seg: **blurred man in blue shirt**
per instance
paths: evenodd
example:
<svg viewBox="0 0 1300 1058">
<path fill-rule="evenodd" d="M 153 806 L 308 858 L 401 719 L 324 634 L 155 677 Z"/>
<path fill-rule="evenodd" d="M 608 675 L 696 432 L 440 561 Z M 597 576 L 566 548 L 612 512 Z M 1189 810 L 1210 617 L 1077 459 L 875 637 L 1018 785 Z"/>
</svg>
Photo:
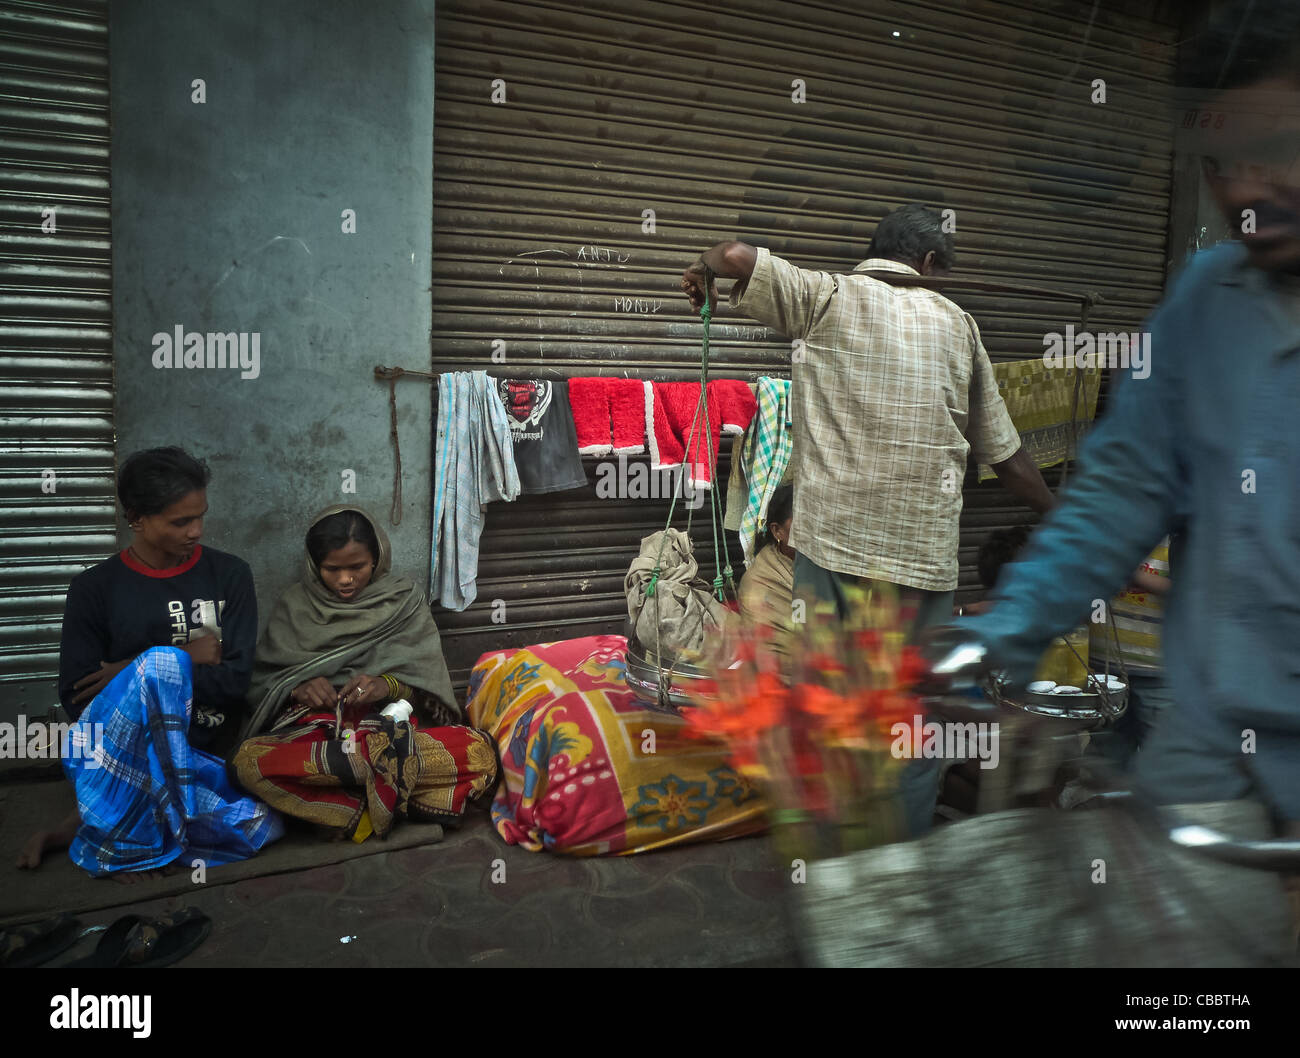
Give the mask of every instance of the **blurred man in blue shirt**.
<svg viewBox="0 0 1300 1058">
<path fill-rule="evenodd" d="M 1239 239 L 1194 256 L 1151 317 L 1150 375 L 1126 374 L 1115 389 L 1112 406 L 1081 452 L 1082 471 L 995 592 L 992 610 L 965 624 L 1014 678 L 1026 679 L 1048 639 L 1069 628 L 1095 599 L 1107 600 L 1182 514 L 1186 534 L 1165 612 L 1164 652 L 1174 703 L 1137 758 L 1137 785 L 1160 804 L 1248 801 L 1263 803 L 1293 833 L 1300 822 L 1300 0 L 1256 0 L 1192 42 L 1180 59 L 1180 84 L 1199 91 L 1197 109 L 1178 116 L 1201 140 L 1195 148 L 1216 202 Z"/>
</svg>

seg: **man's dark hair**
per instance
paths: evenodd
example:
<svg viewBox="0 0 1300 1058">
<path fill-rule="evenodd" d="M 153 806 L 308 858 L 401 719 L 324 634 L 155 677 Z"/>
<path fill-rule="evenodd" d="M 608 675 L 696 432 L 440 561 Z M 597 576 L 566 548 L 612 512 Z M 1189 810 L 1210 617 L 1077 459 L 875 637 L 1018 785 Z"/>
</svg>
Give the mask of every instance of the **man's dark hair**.
<svg viewBox="0 0 1300 1058">
<path fill-rule="evenodd" d="M 980 579 L 985 589 L 994 588 L 1003 565 L 1013 561 L 1027 542 L 1030 534 L 1030 527 L 1022 525 L 995 531 L 981 547 L 978 553 L 977 562 Z"/>
<path fill-rule="evenodd" d="M 362 515 L 354 511 L 342 511 L 321 520 L 311 527 L 306 538 L 307 551 L 317 569 L 330 552 L 344 547 L 350 542 L 357 542 L 366 547 L 375 563 L 379 561 L 379 544 L 371 525 Z"/>
<path fill-rule="evenodd" d="M 179 447 L 169 446 L 135 452 L 124 461 L 118 474 L 117 495 L 128 520 L 158 514 L 194 491 L 205 489 L 210 481 L 210 471 L 206 463 L 191 456 Z"/>
<path fill-rule="evenodd" d="M 777 488 L 768 503 L 765 527 L 765 535 L 763 546 L 774 544 L 776 539 L 773 530 L 773 526 L 783 523 L 791 517 L 793 505 L 793 486 L 785 485 Z"/>
<path fill-rule="evenodd" d="M 1180 46 L 1176 82 L 1179 87 L 1211 91 L 1239 88 L 1273 76 L 1289 76 L 1300 81 L 1300 0 L 1237 0 L 1224 6 L 1213 5 L 1203 28 Z"/>
<path fill-rule="evenodd" d="M 930 251 L 935 253 L 934 266 L 944 270 L 951 270 L 955 262 L 954 242 L 951 233 L 943 231 L 941 213 L 920 204 L 907 204 L 885 214 L 878 223 L 868 251 L 868 257 L 885 258 L 918 267 Z"/>
</svg>

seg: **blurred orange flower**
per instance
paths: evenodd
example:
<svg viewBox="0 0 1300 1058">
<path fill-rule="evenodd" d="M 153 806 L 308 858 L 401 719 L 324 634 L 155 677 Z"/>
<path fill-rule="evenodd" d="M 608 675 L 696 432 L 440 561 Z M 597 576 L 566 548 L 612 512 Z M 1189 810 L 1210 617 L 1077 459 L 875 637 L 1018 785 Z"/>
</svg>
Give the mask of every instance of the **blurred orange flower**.
<svg viewBox="0 0 1300 1058">
<path fill-rule="evenodd" d="M 775 806 L 798 809 L 816 818 L 849 815 L 855 799 L 876 795 L 894 781 L 899 763 L 891 757 L 892 727 L 924 711 L 913 690 L 927 670 L 916 648 L 905 645 L 904 617 L 890 589 L 884 588 L 850 599 L 849 619 L 842 621 L 828 608 L 814 608 L 791 646 L 791 664 L 784 668 L 776 661 L 769 636 L 737 622 L 720 655 L 726 659 L 693 695 L 697 707 L 683 712 L 693 733 L 725 742 L 732 765 L 746 774 L 766 779 Z M 799 675 L 795 683 L 786 682 L 790 671 Z"/>
</svg>

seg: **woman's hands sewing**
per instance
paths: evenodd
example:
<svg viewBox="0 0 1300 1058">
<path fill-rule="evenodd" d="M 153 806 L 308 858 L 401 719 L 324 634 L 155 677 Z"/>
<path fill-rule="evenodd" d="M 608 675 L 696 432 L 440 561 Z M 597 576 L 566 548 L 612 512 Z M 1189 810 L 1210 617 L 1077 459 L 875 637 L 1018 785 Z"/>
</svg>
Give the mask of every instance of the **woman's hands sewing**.
<svg viewBox="0 0 1300 1058">
<path fill-rule="evenodd" d="M 336 689 L 325 677 L 317 677 L 300 684 L 293 689 L 290 696 L 294 702 L 312 707 L 333 710 L 339 705 L 361 705 L 376 704 L 385 700 L 388 694 L 388 684 L 381 678 L 365 674 L 360 674 L 351 678 L 341 689 Z"/>
<path fill-rule="evenodd" d="M 333 710 L 338 702 L 338 691 L 323 677 L 317 677 L 297 685 L 292 691 L 290 696 L 294 702 L 316 708 Z"/>
<path fill-rule="evenodd" d="M 385 699 L 388 693 L 388 684 L 383 679 L 365 674 L 359 674 L 350 679 L 340 693 L 340 701 L 345 705 L 376 704 Z"/>
</svg>

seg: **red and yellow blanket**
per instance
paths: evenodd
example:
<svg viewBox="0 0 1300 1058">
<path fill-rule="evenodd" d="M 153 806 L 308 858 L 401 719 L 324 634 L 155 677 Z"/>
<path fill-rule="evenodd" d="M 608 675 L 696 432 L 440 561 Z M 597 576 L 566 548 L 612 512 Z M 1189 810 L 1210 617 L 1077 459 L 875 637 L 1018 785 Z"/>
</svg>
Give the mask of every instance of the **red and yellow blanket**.
<svg viewBox="0 0 1300 1058">
<path fill-rule="evenodd" d="M 766 807 L 755 786 L 726 763 L 723 744 L 688 735 L 684 718 L 645 706 L 627 688 L 624 681 L 626 641 L 622 636 L 602 635 L 483 655 L 472 672 L 468 708 L 471 726 L 487 731 L 499 746 L 504 777 L 491 809 L 494 825 L 508 844 L 575 855 L 628 854 L 694 841 L 720 840 L 766 829 Z"/>
</svg>

